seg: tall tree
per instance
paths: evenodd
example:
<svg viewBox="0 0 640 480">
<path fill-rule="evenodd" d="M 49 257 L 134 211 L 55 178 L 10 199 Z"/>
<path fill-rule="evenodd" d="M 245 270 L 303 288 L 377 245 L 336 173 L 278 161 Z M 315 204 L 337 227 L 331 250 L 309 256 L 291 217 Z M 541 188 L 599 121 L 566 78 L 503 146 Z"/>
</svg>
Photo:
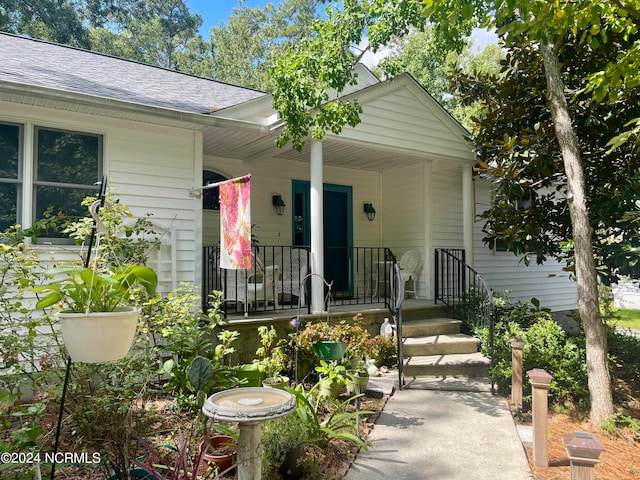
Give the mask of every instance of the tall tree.
<svg viewBox="0 0 640 480">
<path fill-rule="evenodd" d="M 193 73 L 197 73 L 217 80 L 267 91 L 270 89 L 268 72 L 269 65 L 291 45 L 311 34 L 311 25 L 315 18 L 321 0 L 284 0 L 276 5 L 269 3 L 264 7 L 249 8 L 240 0 L 240 6 L 233 9 L 228 23 L 212 27 L 210 33 L 210 39 L 205 56 L 205 44 L 194 45 L 192 50 L 193 60 L 185 60 L 189 65 L 188 69 Z M 206 58 L 206 63 L 202 64 L 194 60 Z"/>
<path fill-rule="evenodd" d="M 81 13 L 82 4 L 75 0 L 33 0 L 29 2 L 17 0 L 4 0 L 0 5 L 0 31 L 27 35 L 31 37 L 84 48 L 89 47 L 89 38 L 87 30 L 83 24 L 84 19 Z"/>
<path fill-rule="evenodd" d="M 345 124 L 358 124 L 361 109 L 356 101 L 348 102 L 340 97 L 345 86 L 355 82 L 352 64 L 356 57 L 349 50 L 366 35 L 374 49 L 384 46 L 393 35 L 405 35 L 411 26 L 424 27 L 424 16 L 431 21 L 437 34 L 449 39 L 459 39 L 466 33 L 473 18 L 481 19 L 483 26 L 496 25 L 502 37 L 521 35 L 541 50 L 550 111 L 567 178 L 567 203 L 571 220 L 579 310 L 586 338 L 592 423 L 599 424 L 613 414 L 612 392 L 607 360 L 607 342 L 598 302 L 596 266 L 592 249 L 593 231 L 589 221 L 583 163 L 579 144 L 569 111 L 563 79 L 563 70 L 557 54 L 568 34 L 579 30 L 585 34 L 579 39 L 596 50 L 611 31 L 633 35 L 637 30 L 634 17 L 620 0 L 614 2 L 578 0 L 561 5 L 559 1 L 501 0 L 490 1 L 472 0 L 407 0 L 400 2 L 389 0 L 343 0 L 341 10 L 328 9 L 326 20 L 318 23 L 315 36 L 281 59 L 272 71 L 275 79 L 274 105 L 286 124 L 277 142 L 280 146 L 289 141 L 299 150 L 309 134 L 315 138 L 322 138 L 327 128 L 338 134 Z M 638 69 L 632 67 L 640 61 L 640 40 L 636 40 L 626 56 L 616 59 L 631 70 L 619 70 L 621 80 L 612 90 L 627 88 L 624 80 L 638 78 Z"/>
<path fill-rule="evenodd" d="M 191 14 L 184 0 L 145 0 L 136 2 L 128 0 L 93 0 L 88 4 L 87 13 L 96 28 L 91 32 L 92 44 L 94 50 L 172 69 L 176 68 L 177 58 L 181 52 L 186 51 L 190 41 L 197 37 L 197 31 L 202 23 L 202 17 L 198 14 Z"/>
<path fill-rule="evenodd" d="M 473 118 L 482 118 L 483 114 L 481 103 L 467 95 L 463 97 L 452 95 L 452 87 L 461 75 L 473 76 L 477 78 L 497 75 L 501 68 L 500 62 L 504 57 L 504 53 L 498 44 L 486 45 L 481 52 L 475 53 L 471 39 L 467 41 L 460 53 L 446 50 L 436 38 L 431 28 L 426 28 L 422 31 L 412 30 L 410 34 L 399 39 L 395 39 L 386 47 L 392 51 L 374 68 L 374 72 L 382 77 L 392 77 L 400 73 L 409 72 L 444 107 L 469 130 L 473 131 L 474 125 Z M 475 83 L 475 89 L 479 84 L 479 79 Z"/>
</svg>

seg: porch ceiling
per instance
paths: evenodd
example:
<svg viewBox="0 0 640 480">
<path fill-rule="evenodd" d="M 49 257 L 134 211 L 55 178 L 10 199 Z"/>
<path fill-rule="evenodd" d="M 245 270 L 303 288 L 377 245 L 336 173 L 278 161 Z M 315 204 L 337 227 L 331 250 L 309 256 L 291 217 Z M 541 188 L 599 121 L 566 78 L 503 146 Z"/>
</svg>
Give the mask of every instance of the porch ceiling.
<svg viewBox="0 0 640 480">
<path fill-rule="evenodd" d="M 275 145 L 276 135 L 262 135 L 243 131 L 213 127 L 205 130 L 203 137 L 203 151 L 204 155 L 234 158 L 249 163 L 257 162 L 271 158 L 279 158 L 310 163 L 310 146 L 308 141 L 301 152 L 294 151 L 289 145 L 279 150 Z M 323 141 L 323 156 L 325 165 L 335 166 L 372 171 L 383 171 L 424 162 L 429 159 L 426 156 L 399 148 L 346 141 L 332 135 L 327 135 Z"/>
</svg>

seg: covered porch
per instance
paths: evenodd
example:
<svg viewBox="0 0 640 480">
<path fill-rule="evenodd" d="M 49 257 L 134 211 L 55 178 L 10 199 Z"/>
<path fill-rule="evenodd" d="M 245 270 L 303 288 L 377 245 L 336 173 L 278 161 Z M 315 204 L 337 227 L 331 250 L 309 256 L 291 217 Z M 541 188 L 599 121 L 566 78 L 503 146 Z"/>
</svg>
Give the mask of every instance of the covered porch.
<svg viewBox="0 0 640 480">
<path fill-rule="evenodd" d="M 214 210 L 202 210 L 202 273 L 203 297 L 213 290 L 225 291 L 227 315 L 252 316 L 261 312 L 298 311 L 322 314 L 331 306 L 355 306 L 380 305 L 386 308 L 393 304 L 393 266 L 411 251 L 418 256 L 419 266 L 405 286 L 413 298 L 434 299 L 435 251 L 439 248 L 465 249 L 467 263 L 473 265 L 473 221 L 474 213 L 472 172 L 475 156 L 464 129 L 407 74 L 382 83 L 368 71 L 361 71 L 360 82 L 348 95 L 356 97 L 363 107 L 362 122 L 355 128 L 348 127 L 338 134 L 328 133 L 322 140 L 310 139 L 299 153 L 290 147 L 277 148 L 273 142 L 281 126 L 271 107 L 271 99 L 267 96 L 211 114 L 247 123 L 247 128 L 209 127 L 203 133 L 203 172 L 214 172 L 227 179 L 251 173 L 251 214 L 252 232 L 259 240 L 254 245 L 256 262 L 248 272 L 221 271 L 218 267 L 216 249 L 219 242 L 219 214 Z"/>
</svg>

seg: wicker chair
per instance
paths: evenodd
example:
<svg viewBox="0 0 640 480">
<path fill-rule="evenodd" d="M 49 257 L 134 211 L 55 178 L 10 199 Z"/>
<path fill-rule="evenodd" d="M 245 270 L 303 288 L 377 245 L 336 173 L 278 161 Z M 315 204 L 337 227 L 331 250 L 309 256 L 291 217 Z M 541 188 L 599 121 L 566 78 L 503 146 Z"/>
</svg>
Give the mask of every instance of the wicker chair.
<svg viewBox="0 0 640 480">
<path fill-rule="evenodd" d="M 258 261 L 256 267 L 256 272 L 250 274 L 249 271 L 243 270 L 234 271 L 230 269 L 227 274 L 227 279 L 225 291 L 225 298 L 229 301 L 235 301 L 243 304 L 245 316 L 248 316 L 249 304 L 257 304 L 262 301 L 266 307 L 269 302 L 274 305 L 276 310 L 279 308 L 278 295 L 276 290 L 276 286 L 279 280 L 279 267 L 277 264 L 268 266 L 263 268 Z M 255 278 L 263 277 L 261 281 L 256 281 Z"/>
<path fill-rule="evenodd" d="M 308 274 L 308 250 L 300 248 L 294 248 L 290 250 L 286 250 L 280 255 L 276 257 L 275 264 L 281 267 L 281 278 L 276 284 L 276 289 L 279 295 L 289 294 L 292 297 L 297 297 L 300 306 L 306 306 L 305 290 L 302 282 Z"/>
<path fill-rule="evenodd" d="M 403 254 L 399 262 L 400 271 L 401 275 L 401 279 L 405 287 L 405 297 L 411 293 L 415 299 L 417 297 L 417 273 L 422 262 L 420 253 L 415 250 L 409 250 Z M 406 283 L 411 280 L 412 289 L 406 289 Z"/>
</svg>

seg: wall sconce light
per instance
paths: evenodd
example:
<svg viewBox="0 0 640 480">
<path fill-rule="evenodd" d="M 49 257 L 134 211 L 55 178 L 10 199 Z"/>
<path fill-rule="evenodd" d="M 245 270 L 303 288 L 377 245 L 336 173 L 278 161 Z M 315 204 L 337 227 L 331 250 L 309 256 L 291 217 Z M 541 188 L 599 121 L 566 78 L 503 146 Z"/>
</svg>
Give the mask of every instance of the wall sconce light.
<svg viewBox="0 0 640 480">
<path fill-rule="evenodd" d="M 376 211 L 371 203 L 365 203 L 364 206 L 364 212 L 366 215 L 369 221 L 373 221 L 375 219 Z"/>
<path fill-rule="evenodd" d="M 286 205 L 282 199 L 281 195 L 273 195 L 272 198 L 272 204 L 275 208 L 277 216 L 281 216 L 284 214 L 284 210 Z"/>
</svg>

